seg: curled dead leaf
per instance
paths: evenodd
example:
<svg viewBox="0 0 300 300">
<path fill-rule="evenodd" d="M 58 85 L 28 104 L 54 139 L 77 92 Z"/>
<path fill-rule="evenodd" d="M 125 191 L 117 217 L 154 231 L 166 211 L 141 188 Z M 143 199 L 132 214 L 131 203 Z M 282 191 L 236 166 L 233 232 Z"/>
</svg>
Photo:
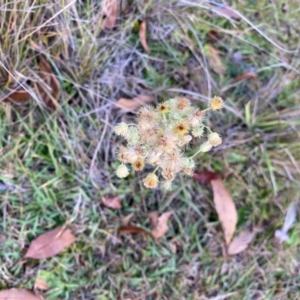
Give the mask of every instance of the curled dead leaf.
<svg viewBox="0 0 300 300">
<path fill-rule="evenodd" d="M 13 289 L 4 290 L 0 291 L 0 300 L 15 300 L 19 299 L 26 300 L 41 300 L 41 298 L 30 291 L 23 289 L 17 290 L 19 289 L 11 288 Z"/>
<path fill-rule="evenodd" d="M 150 95 L 141 95 L 131 99 L 121 98 L 117 101 L 115 105 L 120 108 L 122 109 L 131 111 L 136 109 L 137 108 L 142 105 L 147 104 L 153 101 L 154 99 L 154 97 Z"/>
<path fill-rule="evenodd" d="M 150 50 L 147 43 L 147 25 L 146 20 L 143 20 L 140 25 L 139 33 L 140 41 L 143 47 L 146 52 L 150 53 Z"/>
<path fill-rule="evenodd" d="M 167 232 L 169 228 L 168 225 L 168 221 L 170 217 L 173 213 L 173 211 L 169 211 L 164 213 L 160 216 L 157 219 L 157 221 L 152 230 L 151 233 L 154 239 L 157 239 L 155 240 L 162 238 Z"/>
<path fill-rule="evenodd" d="M 228 247 L 228 251 L 227 251 L 229 255 L 235 255 L 245 250 L 253 239 L 255 235 L 256 232 L 254 231 L 242 231 L 232 240 Z"/>
<path fill-rule="evenodd" d="M 119 12 L 119 0 L 104 0 L 103 2 L 102 11 L 105 17 L 103 21 L 102 22 L 102 28 L 105 29 L 111 29 L 115 26 Z"/>
<path fill-rule="evenodd" d="M 43 82 L 36 83 L 34 84 L 36 89 L 40 96 L 40 98 L 49 108 L 56 109 L 58 105 L 58 101 L 60 97 L 61 93 L 60 83 L 59 82 L 55 74 L 53 73 L 51 65 L 43 55 L 39 55 L 39 69 L 40 67 L 39 75 Z"/>
<path fill-rule="evenodd" d="M 63 225 L 58 227 L 39 236 L 31 242 L 30 246 L 25 255 L 24 258 L 45 259 L 53 256 L 58 254 L 75 242 L 76 239 L 69 228 L 64 229 Z"/>
<path fill-rule="evenodd" d="M 101 201 L 103 205 L 109 208 L 116 209 L 120 209 L 122 205 L 121 203 L 121 199 L 118 197 L 111 196 L 107 195 L 107 196 L 102 197 Z"/>
<path fill-rule="evenodd" d="M 238 218 L 236 208 L 231 196 L 227 190 L 224 184 L 221 179 L 211 179 L 211 184 L 213 192 L 215 208 L 217 212 L 219 219 L 223 229 L 226 245 L 229 245 L 235 231 Z"/>
</svg>

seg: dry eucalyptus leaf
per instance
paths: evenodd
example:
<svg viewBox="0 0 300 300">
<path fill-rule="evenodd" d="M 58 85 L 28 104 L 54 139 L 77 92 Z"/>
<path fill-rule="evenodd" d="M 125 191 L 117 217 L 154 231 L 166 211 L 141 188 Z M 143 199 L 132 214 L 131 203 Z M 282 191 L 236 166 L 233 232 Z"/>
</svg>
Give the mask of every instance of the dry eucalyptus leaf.
<svg viewBox="0 0 300 300">
<path fill-rule="evenodd" d="M 221 224 L 223 229 L 226 244 L 229 245 L 235 231 L 237 222 L 237 213 L 235 205 L 230 195 L 221 179 L 212 179 L 211 182 L 214 198 L 214 202 L 217 213 Z"/>
<path fill-rule="evenodd" d="M 105 18 L 102 23 L 102 28 L 105 29 L 111 29 L 115 26 L 119 12 L 119 0 L 104 0 L 103 3 L 102 11 L 105 16 Z"/>
<path fill-rule="evenodd" d="M 33 293 L 32 292 L 25 289 L 22 289 L 18 290 L 14 288 L 6 290 L 4 290 L 0 291 L 0 300 L 41 300 L 41 298 L 37 296 Z"/>
<path fill-rule="evenodd" d="M 131 111 L 134 110 L 140 106 L 147 104 L 153 101 L 154 99 L 154 97 L 149 95 L 141 95 L 132 99 L 121 98 L 116 102 L 116 106 L 122 109 L 129 110 Z"/>
<path fill-rule="evenodd" d="M 118 234 L 123 233 L 140 234 L 148 235 L 148 236 L 150 235 L 151 237 L 151 233 L 147 231 L 142 228 L 132 225 L 129 225 L 125 226 L 120 226 L 118 230 Z"/>
<path fill-rule="evenodd" d="M 22 89 L 19 89 L 15 90 L 9 90 L 8 89 L 7 94 L 2 97 L 0 97 L 0 102 L 10 102 L 8 101 L 15 102 L 24 102 L 29 100 L 31 96 L 30 95 L 26 90 Z"/>
<path fill-rule="evenodd" d="M 257 74 L 253 72 L 247 72 L 242 74 L 241 74 L 236 77 L 233 81 L 233 83 L 238 83 L 236 82 L 242 81 L 248 79 L 253 80 L 257 80 L 258 78 L 257 79 Z"/>
<path fill-rule="evenodd" d="M 106 196 L 102 197 L 101 201 L 103 205 L 109 208 L 116 209 L 120 209 L 122 205 L 121 202 L 120 198 L 118 197 L 109 196 Z"/>
<path fill-rule="evenodd" d="M 61 93 L 60 83 L 59 82 L 55 74 L 53 73 L 51 65 L 43 55 L 39 55 L 39 69 L 40 67 L 39 75 L 43 82 L 36 83 L 35 86 L 39 94 L 41 99 L 49 108 L 56 109 L 58 105 L 57 103 L 60 97 Z"/>
<path fill-rule="evenodd" d="M 218 74 L 223 75 L 225 74 L 225 69 L 224 65 L 220 56 L 220 52 L 216 49 L 210 44 L 209 43 L 206 47 L 206 55 L 210 66 L 213 70 L 215 72 Z"/>
<path fill-rule="evenodd" d="M 169 228 L 168 227 L 168 221 L 170 217 L 173 213 L 173 211 L 163 213 L 161 216 L 159 216 L 156 223 L 151 232 L 152 235 L 154 239 L 159 239 L 163 237 L 167 232 Z"/>
<path fill-rule="evenodd" d="M 139 33 L 140 41 L 143 47 L 146 52 L 150 53 L 150 50 L 147 43 L 147 25 L 146 20 L 143 20 L 140 25 Z"/>
<path fill-rule="evenodd" d="M 233 239 L 229 245 L 228 250 L 228 254 L 231 255 L 235 255 L 243 251 L 247 248 L 249 244 L 253 239 L 255 235 L 255 232 L 247 231 L 242 231 Z"/>
<path fill-rule="evenodd" d="M 31 242 L 29 248 L 24 257 L 24 258 L 45 259 L 53 256 L 58 254 L 75 242 L 76 239 L 69 228 L 63 229 L 65 227 L 61 226 L 56 228 L 41 235 Z"/>
</svg>

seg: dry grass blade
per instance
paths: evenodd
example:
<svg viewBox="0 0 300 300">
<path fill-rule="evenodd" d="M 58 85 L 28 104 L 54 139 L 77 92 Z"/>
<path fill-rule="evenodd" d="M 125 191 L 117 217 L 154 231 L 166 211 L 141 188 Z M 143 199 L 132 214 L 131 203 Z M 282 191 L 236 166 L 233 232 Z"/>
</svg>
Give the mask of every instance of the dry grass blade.
<svg viewBox="0 0 300 300">
<path fill-rule="evenodd" d="M 141 95 L 131 99 L 121 98 L 116 102 L 116 106 L 122 109 L 131 111 L 134 110 L 140 106 L 147 104 L 153 101 L 154 99 L 154 97 L 149 95 Z"/>
<path fill-rule="evenodd" d="M 59 82 L 52 70 L 50 64 L 43 55 L 39 55 L 39 66 L 40 70 L 39 75 L 44 82 L 44 84 L 41 83 L 35 84 L 36 88 L 39 93 L 42 100 L 49 108 L 56 109 L 58 104 L 57 103 L 60 97 L 61 91 Z"/>
<path fill-rule="evenodd" d="M 18 290 L 14 288 L 11 289 L 0 291 L 0 300 L 40 300 L 42 299 L 40 297 L 25 289 Z"/>
<path fill-rule="evenodd" d="M 103 196 L 105 197 L 102 197 L 101 201 L 103 205 L 109 208 L 116 209 L 120 209 L 122 206 L 121 201 L 119 197 L 107 196 Z"/>
<path fill-rule="evenodd" d="M 218 50 L 214 48 L 211 44 L 207 44 L 209 45 L 206 45 L 206 53 L 210 67 L 214 70 L 212 71 L 216 72 L 217 74 L 224 75 L 225 73 L 225 68 L 224 66 Z"/>
<path fill-rule="evenodd" d="M 214 10 L 217 14 L 227 17 L 239 20 L 241 18 L 240 15 L 233 10 L 229 7 L 221 7 L 223 8 L 219 8 Z"/>
<path fill-rule="evenodd" d="M 215 179 L 211 181 L 214 198 L 214 202 L 217 213 L 223 229 L 226 244 L 229 245 L 235 231 L 237 222 L 237 213 L 235 205 L 230 195 L 221 179 Z"/>
<path fill-rule="evenodd" d="M 26 90 L 20 89 L 18 90 L 8 90 L 8 94 L 1 98 L 0 97 L 0 102 L 22 102 L 27 101 L 29 100 L 31 96 L 30 95 Z"/>
<path fill-rule="evenodd" d="M 173 211 L 169 211 L 171 212 L 167 212 L 163 213 L 160 217 L 159 216 L 156 223 L 153 228 L 151 232 L 154 239 L 159 239 L 163 237 L 167 232 L 169 228 L 168 227 L 168 221 L 170 217 L 173 213 Z M 154 221 L 154 218 L 153 219 Z"/>
<path fill-rule="evenodd" d="M 143 20 L 140 25 L 139 33 L 140 41 L 143 47 L 146 52 L 150 53 L 150 50 L 147 43 L 147 25 L 146 20 Z"/>
<path fill-rule="evenodd" d="M 297 202 L 292 202 L 289 206 L 286 214 L 283 227 L 280 229 L 275 231 L 275 236 L 281 243 L 285 241 L 288 241 L 289 237 L 287 233 L 294 225 L 296 221 L 297 216 L 298 204 Z"/>
<path fill-rule="evenodd" d="M 249 244 L 253 239 L 255 235 L 255 232 L 245 231 L 243 231 L 235 237 L 231 242 L 229 245 L 228 250 L 228 254 L 231 255 L 235 255 L 242 252 L 243 251 L 247 248 Z"/>
<path fill-rule="evenodd" d="M 113 29 L 116 23 L 119 11 L 119 1 L 117 0 L 104 0 L 103 2 L 103 6 L 102 11 L 105 16 L 105 18 L 102 23 L 102 28 L 105 29 Z"/>
<path fill-rule="evenodd" d="M 56 228 L 41 235 L 31 242 L 29 248 L 24 257 L 25 258 L 43 259 L 51 257 L 60 253 L 66 248 L 75 242 L 76 239 L 69 228 L 65 229 L 61 226 Z"/>
</svg>

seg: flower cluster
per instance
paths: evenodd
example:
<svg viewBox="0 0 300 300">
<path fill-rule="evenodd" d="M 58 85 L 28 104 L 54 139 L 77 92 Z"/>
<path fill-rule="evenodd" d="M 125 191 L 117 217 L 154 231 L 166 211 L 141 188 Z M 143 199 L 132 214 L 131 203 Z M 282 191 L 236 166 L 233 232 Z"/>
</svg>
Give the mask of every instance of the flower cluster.
<svg viewBox="0 0 300 300">
<path fill-rule="evenodd" d="M 195 167 L 194 157 L 199 153 L 207 152 L 222 143 L 222 140 L 218 133 L 211 131 L 209 127 L 204 124 L 206 113 L 210 110 L 214 111 L 222 108 L 223 100 L 219 97 L 214 97 L 210 102 L 208 108 L 202 110 L 192 106 L 190 100 L 186 98 L 181 98 L 171 99 L 160 104 L 155 108 L 150 106 L 141 108 L 138 112 L 137 124 L 128 124 L 123 122 L 116 125 L 114 129 L 115 133 L 125 138 L 127 142 L 126 147 L 121 145 L 118 150 L 118 159 L 121 163 L 116 171 L 116 175 L 120 178 L 126 178 L 129 174 L 129 164 L 134 171 L 142 171 L 147 163 L 155 167 L 154 171 L 148 174 L 143 180 L 144 186 L 151 189 L 157 187 L 160 179 L 156 173 L 160 172 L 163 179 L 162 186 L 167 190 L 171 189 L 171 185 L 177 173 L 182 172 L 187 175 L 191 176 Z M 193 156 L 189 157 L 184 156 L 184 150 L 193 138 L 199 138 L 203 136 L 205 130 L 208 133 L 206 141 L 201 144 L 199 149 Z"/>
</svg>

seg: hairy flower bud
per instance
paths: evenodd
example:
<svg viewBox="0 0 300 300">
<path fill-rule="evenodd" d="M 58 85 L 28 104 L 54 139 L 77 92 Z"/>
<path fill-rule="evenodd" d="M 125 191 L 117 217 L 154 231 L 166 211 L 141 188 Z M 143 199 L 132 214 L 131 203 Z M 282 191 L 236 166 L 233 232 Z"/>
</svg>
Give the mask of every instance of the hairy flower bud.
<svg viewBox="0 0 300 300">
<path fill-rule="evenodd" d="M 120 178 L 124 178 L 128 176 L 129 174 L 128 167 L 127 169 L 126 165 L 122 164 L 120 165 L 119 165 L 116 171 L 116 175 Z"/>
<path fill-rule="evenodd" d="M 120 135 L 126 137 L 128 133 L 129 128 L 127 124 L 124 122 L 120 122 L 122 123 L 117 124 L 114 129 L 114 132 L 118 135 Z"/>
<path fill-rule="evenodd" d="M 199 151 L 204 153 L 205 152 L 209 152 L 212 148 L 212 146 L 209 141 L 204 142 L 202 145 L 201 143 L 200 149 Z"/>
<path fill-rule="evenodd" d="M 220 145 L 222 142 L 222 140 L 219 134 L 215 132 L 211 132 L 213 133 L 209 134 L 208 139 L 209 143 L 213 146 L 215 147 L 216 146 Z"/>
<path fill-rule="evenodd" d="M 153 189 L 153 188 L 157 187 L 158 183 L 158 177 L 153 173 L 151 173 L 147 175 L 146 178 L 144 178 L 143 182 L 145 187 Z"/>
</svg>

